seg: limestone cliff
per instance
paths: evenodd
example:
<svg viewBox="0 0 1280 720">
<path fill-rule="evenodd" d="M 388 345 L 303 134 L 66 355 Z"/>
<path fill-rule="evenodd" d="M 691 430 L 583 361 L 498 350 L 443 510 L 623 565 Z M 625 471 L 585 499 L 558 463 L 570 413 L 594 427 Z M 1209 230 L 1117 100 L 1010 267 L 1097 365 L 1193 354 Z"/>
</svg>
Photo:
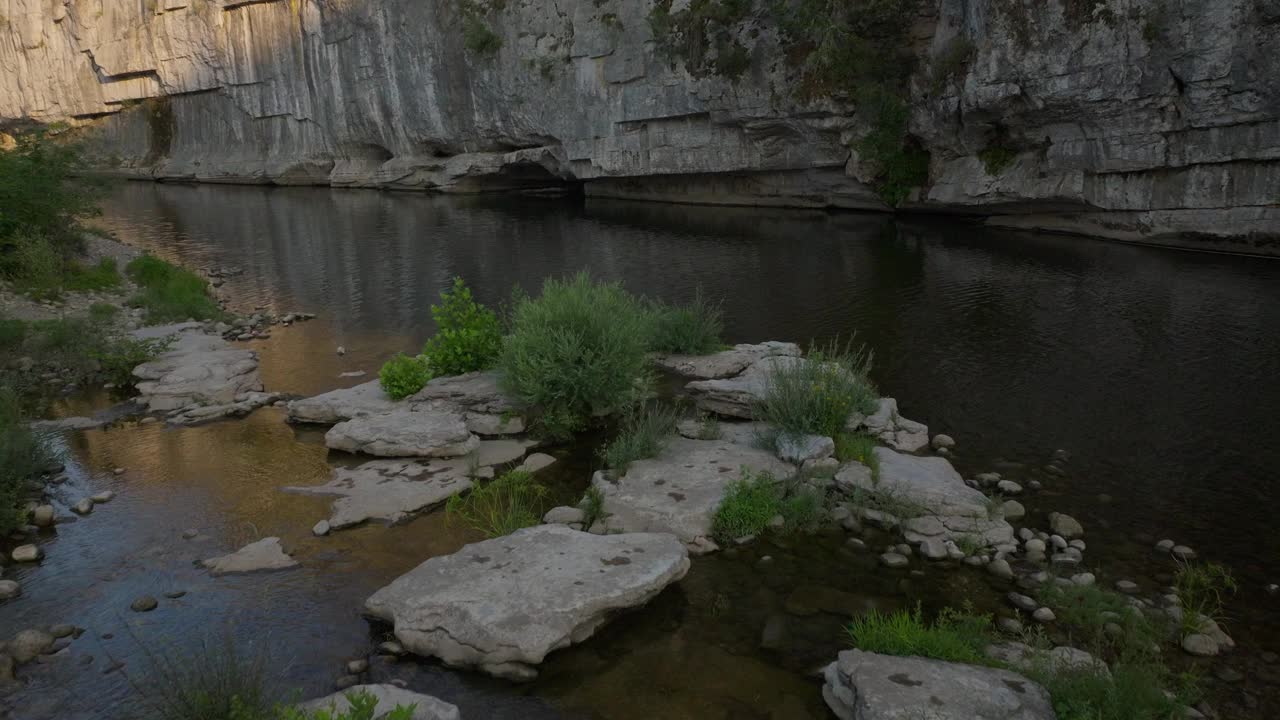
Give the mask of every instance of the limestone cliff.
<svg viewBox="0 0 1280 720">
<path fill-rule="evenodd" d="M 83 127 L 110 166 L 133 176 L 206 181 L 378 187 L 468 192 L 582 183 L 589 195 L 684 201 L 875 209 L 933 209 L 974 213 L 993 223 L 1280 255 L 1280 0 L 790 0 L 792 15 L 779 15 L 776 0 L 0 0 L 0 117 Z M 895 55 L 885 59 L 883 42 L 858 55 L 860 36 L 797 37 L 795 16 L 840 5 L 880 13 L 874 33 L 890 33 Z M 887 134 L 903 152 L 872 154 L 894 114 L 840 80 L 859 83 L 876 64 L 904 67 L 902 127 Z M 848 64 L 816 91 L 809 55 L 832 49 Z"/>
</svg>

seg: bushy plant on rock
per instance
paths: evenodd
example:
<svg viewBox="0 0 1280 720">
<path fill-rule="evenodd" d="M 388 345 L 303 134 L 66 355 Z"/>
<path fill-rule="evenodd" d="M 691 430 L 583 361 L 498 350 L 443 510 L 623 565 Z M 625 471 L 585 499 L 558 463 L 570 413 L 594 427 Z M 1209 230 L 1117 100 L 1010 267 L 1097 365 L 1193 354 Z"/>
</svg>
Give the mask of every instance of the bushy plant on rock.
<svg viewBox="0 0 1280 720">
<path fill-rule="evenodd" d="M 386 394 L 394 400 L 399 400 L 419 392 L 432 378 L 432 372 L 426 361 L 419 357 L 413 357 L 400 353 L 383 365 L 379 372 L 380 385 Z"/>
<path fill-rule="evenodd" d="M 502 349 L 502 336 L 500 326 L 495 313 L 476 302 L 462 278 L 454 278 L 451 289 L 441 293 L 442 304 L 432 306 L 431 313 L 438 327 L 438 333 L 428 340 L 423 351 L 435 376 L 455 375 L 487 369 L 497 361 Z"/>
</svg>

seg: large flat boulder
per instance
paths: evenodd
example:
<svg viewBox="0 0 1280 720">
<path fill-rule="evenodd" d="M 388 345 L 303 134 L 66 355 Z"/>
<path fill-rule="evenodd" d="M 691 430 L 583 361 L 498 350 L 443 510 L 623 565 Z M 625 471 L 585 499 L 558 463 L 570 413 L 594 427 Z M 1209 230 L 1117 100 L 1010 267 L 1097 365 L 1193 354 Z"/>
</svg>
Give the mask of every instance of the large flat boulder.
<svg viewBox="0 0 1280 720">
<path fill-rule="evenodd" d="M 198 405 L 229 405 L 234 403 L 237 396 L 263 390 L 257 353 L 251 350 L 235 348 L 217 335 L 206 334 L 198 324 L 185 324 L 153 327 L 134 332 L 133 337 L 140 340 L 170 338 L 171 343 L 168 349 L 152 360 L 133 369 L 140 401 L 150 411 L 167 412 Z"/>
<path fill-rule="evenodd" d="M 358 417 L 389 412 L 404 406 L 391 399 L 383 390 L 378 379 L 349 388 L 338 389 L 312 397 L 291 401 L 288 406 L 288 419 L 294 422 L 332 425 Z"/>
<path fill-rule="evenodd" d="M 465 455 L 477 449 L 480 440 L 470 432 L 462 415 L 449 411 L 429 410 L 415 411 L 405 407 L 380 414 L 359 416 L 333 426 L 325 435 L 326 447 L 343 451 L 385 457 L 452 457 Z"/>
<path fill-rule="evenodd" d="M 824 670 L 823 697 L 839 720 L 910 720 L 917 717 L 935 720 L 1056 720 L 1048 694 L 1042 687 L 1021 675 L 1005 670 L 952 663 L 916 657 L 899 657 L 849 650 L 840 653 L 837 660 Z"/>
<path fill-rule="evenodd" d="M 351 712 L 351 704 L 347 697 L 352 695 L 361 694 L 372 696 L 376 702 L 371 720 L 382 720 L 398 706 L 405 707 L 414 707 L 410 720 L 461 720 L 461 715 L 457 707 L 432 696 L 414 692 L 389 684 L 367 684 L 357 685 L 325 697 L 302 703 L 299 708 L 313 712 L 326 711 L 336 716 Z"/>
<path fill-rule="evenodd" d="M 770 452 L 748 445 L 725 440 L 702 441 L 678 437 L 670 440 L 665 450 L 657 457 L 633 462 L 624 475 L 616 479 L 598 472 L 592 482 L 604 495 L 605 528 L 611 532 L 660 532 L 673 534 L 697 554 L 713 550 L 717 547 L 711 538 L 713 518 L 730 483 L 741 478 L 744 470 L 754 473 L 767 472 L 781 482 L 792 476 L 796 468 L 778 459 Z"/>
<path fill-rule="evenodd" d="M 309 495 L 336 496 L 328 524 L 335 530 L 354 526 L 372 519 L 394 524 L 472 488 L 468 459 L 454 459 L 425 461 L 377 460 L 365 463 L 354 468 L 335 468 L 330 483 L 309 487 L 285 487 L 286 492 Z"/>
<path fill-rule="evenodd" d="M 236 552 L 202 561 L 203 565 L 210 570 L 212 575 L 239 574 L 266 571 L 281 570 L 295 567 L 300 564 L 284 551 L 278 537 L 268 537 L 245 546 Z"/>
<path fill-rule="evenodd" d="M 511 535 L 468 545 L 452 555 L 431 558 L 370 597 L 365 606 L 369 613 L 393 624 L 396 637 L 408 650 L 420 655 L 437 657 L 450 666 L 472 668 L 500 677 L 525 680 L 536 676 L 536 667 L 551 651 L 584 641 L 618 611 L 643 605 L 669 584 L 682 578 L 690 567 L 686 549 L 674 536 L 663 534 L 592 535 L 553 524 L 519 530 Z"/>
<path fill-rule="evenodd" d="M 749 419 L 753 418 L 753 408 L 768 392 L 771 373 L 778 367 L 799 362 L 808 362 L 802 358 L 784 355 L 761 358 L 752 363 L 737 375 L 727 378 L 695 381 L 687 384 L 686 388 L 700 409 L 727 417 Z"/>
<path fill-rule="evenodd" d="M 736 376 L 761 359 L 780 356 L 797 357 L 801 355 L 801 348 L 793 343 L 770 341 L 758 344 L 739 344 L 730 349 L 707 355 L 659 355 L 654 358 L 655 364 L 669 371 L 688 377 L 704 380 L 722 379 Z"/>
<path fill-rule="evenodd" d="M 967 485 L 951 464 L 945 458 L 908 455 L 878 446 L 873 452 L 879 463 L 878 477 L 873 477 L 864 466 L 853 462 L 843 467 L 835 476 L 836 486 L 847 492 L 864 491 L 892 497 L 902 505 L 913 506 L 919 510 L 910 518 L 902 518 L 904 534 L 911 543 L 919 544 L 930 538 L 955 541 L 962 537 L 968 537 L 990 546 L 1011 542 L 1014 530 L 983 493 Z"/>
<path fill-rule="evenodd" d="M 498 374 L 494 371 L 484 371 L 434 378 L 420 391 L 408 399 L 412 403 L 440 403 L 448 406 L 478 413 L 495 414 L 511 413 L 518 409 L 516 402 L 500 389 Z"/>
</svg>

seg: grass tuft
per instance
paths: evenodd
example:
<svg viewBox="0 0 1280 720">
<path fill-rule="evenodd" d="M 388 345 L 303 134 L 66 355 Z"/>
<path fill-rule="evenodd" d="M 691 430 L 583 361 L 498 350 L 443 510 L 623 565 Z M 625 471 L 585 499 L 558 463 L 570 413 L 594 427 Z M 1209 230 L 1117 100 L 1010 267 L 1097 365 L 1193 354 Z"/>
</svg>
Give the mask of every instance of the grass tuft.
<svg viewBox="0 0 1280 720">
<path fill-rule="evenodd" d="M 656 302 L 651 305 L 652 334 L 650 344 L 652 350 L 662 353 L 699 355 L 713 353 L 722 347 L 721 336 L 723 329 L 723 313 L 720 304 L 706 301 L 699 290 L 693 302 L 687 305 L 677 306 Z"/>
<path fill-rule="evenodd" d="M 767 472 L 755 474 L 744 468 L 741 477 L 730 484 L 721 503 L 714 516 L 712 533 L 717 542 L 726 543 L 748 536 L 757 535 L 766 529 L 770 520 L 782 511 L 782 490 L 775 478 Z"/>
<path fill-rule="evenodd" d="M 451 496 L 446 505 L 447 516 L 451 520 L 457 519 L 465 525 L 482 533 L 489 538 L 502 537 L 523 528 L 539 524 L 544 511 L 542 504 L 547 491 L 544 487 L 534 481 L 531 474 L 523 471 L 511 471 L 490 482 L 475 486 L 468 494 Z"/>
<path fill-rule="evenodd" d="M 1183 636 L 1201 631 L 1202 616 L 1217 622 L 1224 621 L 1224 610 L 1223 595 L 1234 594 L 1238 589 L 1238 585 L 1229 569 L 1217 563 L 1180 562 L 1178 570 L 1175 575 L 1174 586 L 1183 611 L 1180 630 Z"/>
<path fill-rule="evenodd" d="M 222 319 L 225 315 L 211 296 L 209 284 L 202 278 L 187 270 L 150 255 L 143 255 L 130 262 L 126 267 L 126 272 L 133 281 L 140 286 L 140 291 L 130 300 L 130 304 L 144 309 L 146 323 L 157 324 L 190 320 L 202 321 Z"/>
<path fill-rule="evenodd" d="M 627 413 L 617 436 L 599 450 L 599 455 L 609 468 L 620 474 L 625 472 L 630 464 L 637 460 L 653 457 L 660 454 L 675 431 L 677 416 L 676 410 L 670 405 L 652 403 L 631 410 Z"/>
<path fill-rule="evenodd" d="M 775 361 L 767 382 L 765 396 L 754 408 L 755 419 L 768 423 L 780 434 L 802 435 L 811 434 L 834 437 L 843 433 L 850 415 L 855 412 L 870 413 L 876 409 L 878 396 L 868 377 L 871 361 L 870 352 L 836 341 L 824 348 L 811 351 L 807 358 L 793 361 L 781 359 Z"/>
<path fill-rule="evenodd" d="M 945 661 L 981 665 L 990 664 L 983 650 L 995 640 L 989 617 L 951 608 L 944 609 L 932 623 L 925 621 L 921 608 L 917 605 L 912 611 L 902 610 L 887 614 L 873 611 L 854 619 L 847 628 L 849 641 L 854 647 L 870 652 L 899 656 L 915 656 Z"/>
</svg>

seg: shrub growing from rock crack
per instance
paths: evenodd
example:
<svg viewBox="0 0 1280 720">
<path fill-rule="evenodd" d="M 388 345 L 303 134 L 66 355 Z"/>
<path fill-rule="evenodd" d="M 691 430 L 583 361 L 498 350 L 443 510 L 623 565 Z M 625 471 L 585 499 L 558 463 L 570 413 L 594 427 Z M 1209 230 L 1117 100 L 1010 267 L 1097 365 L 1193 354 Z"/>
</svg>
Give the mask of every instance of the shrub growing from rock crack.
<svg viewBox="0 0 1280 720">
<path fill-rule="evenodd" d="M 662 452 L 675 430 L 677 417 L 675 409 L 668 405 L 652 403 L 629 410 L 626 414 L 616 437 L 600 449 L 600 457 L 609 468 L 620 474 L 625 472 L 630 464 L 637 460 L 653 457 Z"/>
<path fill-rule="evenodd" d="M 502 336 L 499 322 L 493 312 L 476 302 L 462 278 L 454 278 L 451 289 L 441 293 L 441 304 L 431 306 L 431 313 L 438 327 L 436 335 L 429 339 L 424 347 L 424 353 L 435 376 L 455 375 L 487 369 L 497 361 L 502 349 Z"/>
<path fill-rule="evenodd" d="M 610 414 L 633 404 L 647 391 L 648 318 L 641 303 L 618 284 L 594 282 L 588 274 L 581 273 L 567 280 L 547 279 L 539 298 L 516 295 L 511 316 L 511 331 L 505 343 L 500 363 L 503 388 L 525 405 L 540 413 L 535 427 L 547 436 L 563 440 L 585 426 L 590 417 Z"/>
<path fill-rule="evenodd" d="M 530 473 L 522 471 L 511 471 L 488 483 L 476 486 L 468 493 L 451 497 L 446 504 L 446 511 L 449 519 L 455 519 L 490 538 L 503 536 L 524 528 L 540 524 L 543 511 L 542 505 L 547 489 L 534 481 Z"/>
<path fill-rule="evenodd" d="M 419 357 L 411 357 L 403 353 L 399 353 L 383 365 L 379 372 L 380 385 L 386 394 L 394 400 L 399 400 L 419 392 L 432 378 L 432 372 L 426 361 Z"/>
<path fill-rule="evenodd" d="M 811 434 L 835 437 L 842 433 L 851 414 L 858 412 L 868 414 L 875 411 L 878 396 L 868 377 L 871 361 L 870 352 L 834 342 L 827 347 L 812 351 L 805 359 L 792 362 L 776 361 L 769 375 L 765 395 L 753 408 L 756 419 L 769 423 L 780 434 L 801 435 Z"/>
<path fill-rule="evenodd" d="M 655 301 L 651 306 L 652 328 L 651 350 L 662 353 L 695 354 L 707 354 L 719 350 L 722 346 L 720 335 L 723 329 L 723 313 L 720 304 L 707 302 L 699 290 L 693 302 L 687 305 L 671 305 Z"/>
</svg>

